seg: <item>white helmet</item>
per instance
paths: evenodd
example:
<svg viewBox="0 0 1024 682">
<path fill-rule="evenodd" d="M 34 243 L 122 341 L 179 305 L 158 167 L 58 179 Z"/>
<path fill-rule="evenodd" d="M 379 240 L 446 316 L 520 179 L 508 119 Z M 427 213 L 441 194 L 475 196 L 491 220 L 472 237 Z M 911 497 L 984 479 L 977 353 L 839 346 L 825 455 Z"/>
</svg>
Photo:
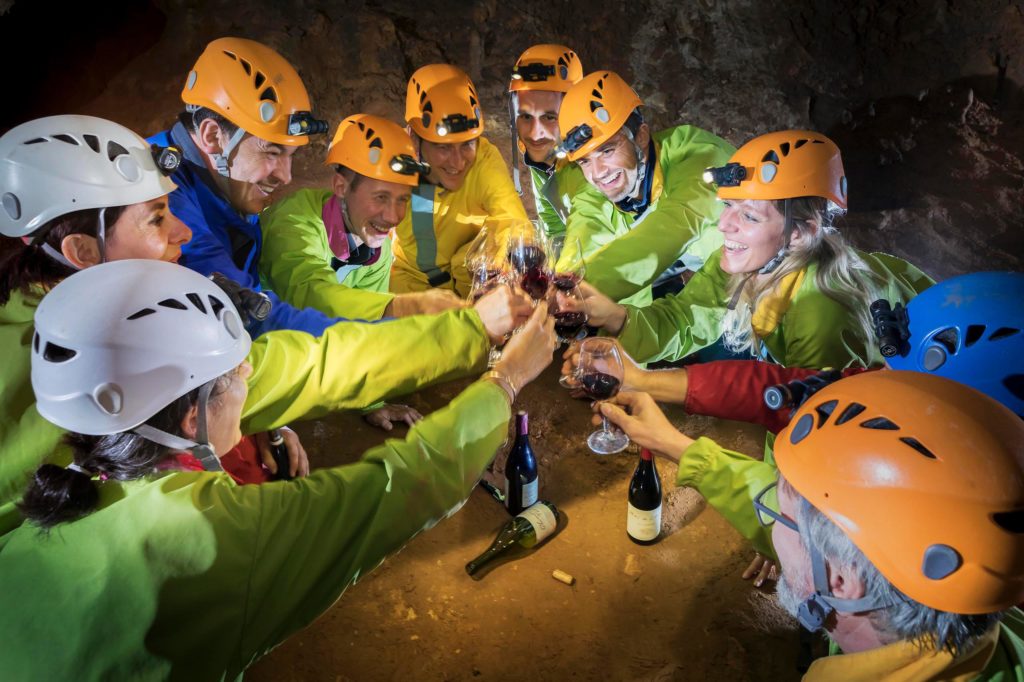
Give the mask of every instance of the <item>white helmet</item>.
<svg viewBox="0 0 1024 682">
<path fill-rule="evenodd" d="M 176 169 L 181 157 L 179 150 L 169 148 L 170 153 L 154 148 L 139 135 L 119 124 L 100 118 L 78 115 L 62 115 L 37 119 L 20 125 L 0 137 L 0 233 L 10 237 L 26 237 L 53 219 L 79 210 L 121 206 L 150 201 L 177 189 L 168 175 Z"/>
<path fill-rule="evenodd" d="M 43 298 L 36 312 L 31 375 L 39 413 L 48 420 L 69 431 L 92 435 L 106 435 L 134 429 L 150 440 L 182 450 L 197 445 L 142 424 L 178 398 L 237 367 L 247 355 L 252 343 L 227 295 L 211 281 L 183 266 L 152 260 L 120 260 L 84 269 L 63 280 Z M 206 441 L 205 424 L 201 423 L 197 441 Z M 152 431 L 177 440 L 153 437 Z M 205 422 L 205 409 L 200 410 L 200 420 Z"/>
</svg>

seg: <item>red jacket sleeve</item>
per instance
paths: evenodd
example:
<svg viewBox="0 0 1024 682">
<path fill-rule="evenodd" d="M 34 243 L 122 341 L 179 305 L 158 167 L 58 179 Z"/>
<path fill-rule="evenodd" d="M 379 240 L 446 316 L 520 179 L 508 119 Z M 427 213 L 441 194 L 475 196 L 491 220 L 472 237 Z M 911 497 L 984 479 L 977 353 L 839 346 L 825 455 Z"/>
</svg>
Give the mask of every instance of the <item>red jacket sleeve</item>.
<svg viewBox="0 0 1024 682">
<path fill-rule="evenodd" d="M 788 424 L 791 415 L 789 409 L 773 410 L 766 406 L 763 397 L 764 391 L 771 386 L 805 378 L 822 370 L 787 367 L 757 360 L 723 360 L 687 366 L 687 393 L 684 406 L 689 413 L 760 424 L 773 433 L 777 433 Z M 843 377 L 867 371 L 860 367 L 843 370 Z"/>
</svg>

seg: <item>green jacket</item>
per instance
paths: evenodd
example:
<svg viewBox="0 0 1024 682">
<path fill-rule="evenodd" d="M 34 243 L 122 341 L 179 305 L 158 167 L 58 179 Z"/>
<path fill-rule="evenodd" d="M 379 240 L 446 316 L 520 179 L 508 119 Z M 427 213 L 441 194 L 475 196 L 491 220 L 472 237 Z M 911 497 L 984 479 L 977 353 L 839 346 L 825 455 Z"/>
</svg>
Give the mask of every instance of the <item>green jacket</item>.
<svg viewBox="0 0 1024 682">
<path fill-rule="evenodd" d="M 566 231 L 566 219 L 569 213 L 573 196 L 588 184 L 579 167 L 574 163 L 556 164 L 556 170 L 550 175 L 532 166 L 527 165 L 532 184 L 533 194 L 538 218 L 544 226 L 548 237 L 553 238 L 564 235 Z"/>
<path fill-rule="evenodd" d="M 619 338 L 626 351 L 639 363 L 665 359 L 679 359 L 715 342 L 721 336 L 721 324 L 728 302 L 727 290 L 729 275 L 720 268 L 721 252 L 716 252 L 679 293 L 659 300 L 644 309 L 627 306 L 627 320 Z M 817 266 L 811 264 L 787 311 L 774 331 L 762 340 L 762 352 L 782 366 L 812 368 L 843 368 L 855 365 L 868 367 L 882 364 L 882 358 L 875 344 L 866 344 L 850 333 L 851 315 L 847 308 L 824 294 L 816 284 Z M 905 304 L 918 293 L 932 285 L 934 281 L 910 263 L 886 254 L 856 252 L 884 283 L 880 296 Z"/>
<path fill-rule="evenodd" d="M 274 291 L 283 300 L 299 308 L 313 307 L 328 315 L 355 319 L 376 320 L 382 317 L 387 306 L 394 297 L 388 290 L 392 259 L 390 239 L 385 240 L 380 257 L 371 265 L 336 271 L 331 268 L 332 253 L 322 215 L 323 207 L 333 194 L 330 190 L 303 189 L 272 205 L 260 215 L 263 244 L 259 267 L 266 287 Z"/>
<path fill-rule="evenodd" d="M 308 478 L 237 487 L 226 473 L 180 472 L 135 482 L 100 482 L 100 508 L 82 519 L 55 527 L 47 536 L 28 523 L 0 539 L 0 678 L 7 680 L 181 679 L 186 680 L 234 679 L 260 657 L 329 608 L 347 588 L 413 537 L 458 509 L 505 438 L 510 411 L 503 389 L 481 381 L 411 429 L 405 440 L 390 440 L 366 452 L 358 463 L 313 471 Z"/>
<path fill-rule="evenodd" d="M 303 332 L 282 330 L 267 333 L 254 340 L 248 358 L 254 369 L 248 381 L 249 394 L 242 415 L 243 432 L 249 434 L 281 426 L 296 420 L 314 418 L 339 409 L 361 409 L 389 397 L 408 393 L 433 383 L 453 379 L 484 368 L 489 345 L 485 328 L 473 308 L 446 311 L 438 315 L 412 317 L 372 324 L 344 322 L 333 325 L 318 339 Z M 32 473 L 47 460 L 63 465 L 70 462 L 70 452 L 59 445 L 64 432 L 37 414 L 30 378 L 30 346 L 38 295 L 26 297 L 16 292 L 6 306 L 0 307 L 0 338 L 8 352 L 0 371 L 0 533 L 21 522 L 11 504 L 19 498 Z M 407 368 L 411 357 L 423 360 L 416 369 Z"/>
<path fill-rule="evenodd" d="M 622 211 L 589 183 L 572 197 L 571 209 L 566 225 L 566 236 L 579 238 L 586 262 L 586 280 L 614 300 L 642 304 L 651 300 L 649 285 L 677 260 L 681 259 L 696 271 L 712 252 L 721 246 L 722 238 L 715 226 L 721 209 L 713 187 L 702 181 L 702 174 L 707 167 L 724 165 L 736 150 L 724 140 L 699 128 L 684 125 L 659 132 L 653 136 L 657 158 L 652 188 L 652 203 L 641 216 Z"/>
</svg>

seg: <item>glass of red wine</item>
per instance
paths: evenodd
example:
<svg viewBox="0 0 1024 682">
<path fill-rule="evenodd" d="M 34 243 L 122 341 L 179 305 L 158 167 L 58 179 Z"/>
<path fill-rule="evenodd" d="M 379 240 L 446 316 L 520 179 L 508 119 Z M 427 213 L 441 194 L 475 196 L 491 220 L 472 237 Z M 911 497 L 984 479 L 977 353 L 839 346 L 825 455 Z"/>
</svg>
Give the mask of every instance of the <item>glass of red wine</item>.
<svg viewBox="0 0 1024 682">
<path fill-rule="evenodd" d="M 593 400 L 598 401 L 607 400 L 616 395 L 621 385 L 624 374 L 623 362 L 616 344 L 613 339 L 602 337 L 590 337 L 581 342 L 578 362 L 575 373 L 575 377 L 584 393 Z M 630 439 L 620 430 L 610 428 L 607 418 L 602 416 L 602 428 L 590 434 L 587 441 L 589 447 L 595 454 L 606 455 L 621 452 L 629 445 Z"/>
<path fill-rule="evenodd" d="M 554 328 L 560 342 L 568 344 L 576 340 L 586 324 L 588 319 L 582 295 L 578 285 L 567 290 L 552 286 L 548 297 L 549 305 L 549 313 L 555 320 Z"/>
<path fill-rule="evenodd" d="M 507 251 L 509 263 L 519 279 L 519 285 L 535 302 L 546 299 L 551 279 L 551 271 L 549 265 L 550 253 L 548 244 L 543 232 L 535 229 L 514 231 L 509 238 Z"/>
<path fill-rule="evenodd" d="M 585 277 L 585 266 L 580 242 L 578 237 L 561 236 L 552 240 L 553 266 L 554 273 L 552 284 L 562 290 L 570 290 L 579 284 Z"/>
</svg>

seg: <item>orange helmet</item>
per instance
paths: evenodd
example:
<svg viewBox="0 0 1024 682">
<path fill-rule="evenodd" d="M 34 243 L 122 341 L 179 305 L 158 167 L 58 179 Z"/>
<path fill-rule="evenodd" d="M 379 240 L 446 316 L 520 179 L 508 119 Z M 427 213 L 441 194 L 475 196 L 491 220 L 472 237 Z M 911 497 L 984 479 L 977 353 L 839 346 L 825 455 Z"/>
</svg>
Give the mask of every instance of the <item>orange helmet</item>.
<svg viewBox="0 0 1024 682">
<path fill-rule="evenodd" d="M 294 68 L 277 52 L 255 41 L 237 38 L 221 38 L 210 42 L 188 75 L 181 97 L 189 109 L 204 107 L 214 111 L 248 133 L 277 144 L 299 146 L 307 144 L 309 135 L 327 133 L 328 123 L 313 118 L 306 89 Z"/>
<path fill-rule="evenodd" d="M 419 174 L 429 175 L 429 166 L 416 160 L 411 138 L 402 127 L 382 117 L 366 114 L 357 114 L 344 119 L 340 124 L 330 145 L 325 163 L 342 165 L 364 176 L 398 184 L 417 186 Z"/>
<path fill-rule="evenodd" d="M 436 143 L 458 143 L 474 140 L 482 134 L 484 121 L 476 90 L 468 75 L 456 66 L 445 64 L 434 64 L 422 67 L 415 72 L 408 82 L 406 104 L 406 121 L 420 138 Z"/>
<path fill-rule="evenodd" d="M 721 199 L 738 199 L 772 200 L 814 196 L 827 198 L 843 209 L 847 208 L 847 184 L 839 149 L 829 138 L 817 132 L 800 130 L 790 130 L 770 133 L 754 138 L 737 150 L 725 167 L 706 169 L 704 181 L 718 185 L 717 196 Z"/>
<path fill-rule="evenodd" d="M 818 392 L 802 406 L 777 440 L 775 455 L 780 472 L 797 491 L 838 526 L 888 580 L 911 599 L 932 608 L 957 614 L 982 614 L 1003 610 L 1024 600 L 1024 422 L 1000 403 L 958 382 L 917 372 L 886 370 L 847 377 Z"/>
<path fill-rule="evenodd" d="M 562 102 L 558 118 L 559 128 L 563 133 L 563 142 L 558 156 L 567 156 L 570 161 L 575 161 L 589 153 L 612 137 L 621 129 L 635 109 L 642 105 L 642 101 L 629 85 L 618 75 L 609 71 L 597 71 L 586 76 L 570 88 Z"/>
<path fill-rule="evenodd" d="M 583 69 L 577 54 L 566 46 L 551 44 L 541 44 L 530 47 L 520 56 L 513 69 L 508 92 L 526 91 L 530 90 L 545 91 L 568 92 L 571 86 L 583 78 Z"/>
</svg>

